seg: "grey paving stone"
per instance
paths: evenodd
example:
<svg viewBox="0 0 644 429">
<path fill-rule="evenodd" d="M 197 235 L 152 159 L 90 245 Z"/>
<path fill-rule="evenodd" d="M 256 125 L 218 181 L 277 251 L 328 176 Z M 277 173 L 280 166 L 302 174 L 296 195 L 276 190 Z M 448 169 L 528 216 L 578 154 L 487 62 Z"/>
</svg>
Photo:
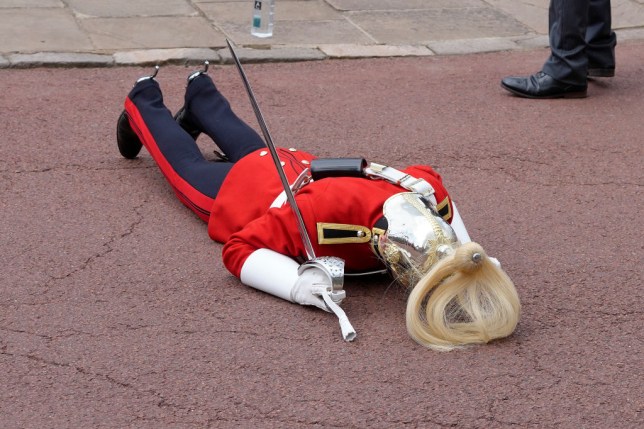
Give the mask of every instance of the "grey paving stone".
<svg viewBox="0 0 644 429">
<path fill-rule="evenodd" d="M 350 19 L 380 43 L 387 44 L 394 44 L 421 43 L 425 41 L 463 39 L 486 37 L 502 37 L 523 35 L 532 31 L 520 22 L 514 20 L 494 9 L 486 7 L 484 8 L 451 8 L 413 11 L 383 12 L 349 12 Z"/>
<path fill-rule="evenodd" d="M 629 0 L 614 0 L 611 2 L 612 10 L 612 25 L 614 29 L 638 27 L 644 27 L 644 8 L 641 3 L 639 3 Z"/>
<path fill-rule="evenodd" d="M 208 47 L 225 46 L 225 35 L 211 26 L 205 18 L 200 17 L 160 17 L 138 18 L 95 18 L 81 20 L 81 25 L 89 35 L 97 49 L 109 51 L 128 49 L 142 49 L 194 47 Z"/>
<path fill-rule="evenodd" d="M 196 16 L 198 12 L 185 0 L 108 0 L 65 0 L 69 7 L 77 14 L 83 17 L 120 17 L 175 16 L 179 15 L 190 16 Z"/>
<path fill-rule="evenodd" d="M 22 67 L 59 66 L 64 67 L 68 66 L 77 67 L 90 67 L 109 66 L 115 64 L 112 55 L 103 55 L 88 53 L 42 52 L 31 54 L 13 54 L 8 56 L 12 67 Z"/>
<path fill-rule="evenodd" d="M 550 0 L 485 0 L 491 5 L 522 23 L 536 32 L 540 34 L 548 34 L 548 10 Z"/>
<path fill-rule="evenodd" d="M 276 21 L 281 21 L 285 20 L 298 21 L 310 20 L 313 21 L 339 19 L 344 19 L 341 13 L 335 10 L 324 2 L 316 1 L 284 1 L 280 0 L 275 3 L 275 13 L 274 17 Z M 205 14 L 207 18 L 214 22 L 221 23 L 226 22 L 240 24 L 247 24 L 250 28 L 253 9 L 252 8 L 252 2 L 246 1 L 242 3 L 236 2 L 196 3 L 196 6 Z"/>
<path fill-rule="evenodd" d="M 296 45 L 294 46 L 343 43 L 374 44 L 376 42 L 354 25 L 345 20 L 327 20 L 323 21 L 280 21 L 275 24 L 273 37 L 264 39 L 253 37 L 250 33 L 250 25 L 222 24 L 220 28 L 237 43 L 243 45 Z"/>
<path fill-rule="evenodd" d="M 515 43 L 522 48 L 526 49 L 545 48 L 549 47 L 549 39 L 547 35 L 536 35 L 534 36 L 528 36 L 521 38 L 515 39 Z"/>
<path fill-rule="evenodd" d="M 518 49 L 519 47 L 513 40 L 505 38 L 477 38 L 475 39 L 470 39 L 450 40 L 429 42 L 427 45 L 431 50 L 437 54 L 463 54 L 500 51 Z"/>
<path fill-rule="evenodd" d="M 482 0 L 387 0 L 327 0 L 325 1 L 338 10 L 344 11 L 391 10 L 413 10 L 437 8 L 457 7 L 481 7 L 486 5 Z"/>
<path fill-rule="evenodd" d="M 200 49 L 181 48 L 179 49 L 166 49 L 138 50 L 118 52 L 114 53 L 114 60 L 117 65 L 152 64 L 181 63 L 184 64 L 200 64 L 207 60 L 212 63 L 217 63 L 221 61 L 220 57 L 216 51 L 212 49 L 200 48 Z"/>
<path fill-rule="evenodd" d="M 61 8 L 65 6 L 60 0 L 3 0 L 0 3 L 0 8 L 40 8 L 59 7 Z"/>
<path fill-rule="evenodd" d="M 623 41 L 634 40 L 644 40 L 644 28 L 634 28 L 632 29 L 628 29 L 616 30 L 618 42 L 618 44 Z"/>
<path fill-rule="evenodd" d="M 2 46 L 2 52 L 16 52 L 29 53 L 47 51 L 73 52 L 74 51 L 81 52 L 92 51 L 94 47 L 89 39 L 78 26 L 70 11 L 66 9 L 46 8 L 29 8 L 21 9 L 0 9 L 0 42 Z"/>
<path fill-rule="evenodd" d="M 320 45 L 318 48 L 330 58 L 357 58 L 380 57 L 426 56 L 433 55 L 431 50 L 424 46 L 400 45 L 401 46 L 385 45 L 365 45 L 343 44 L 334 44 L 332 45 Z"/>
<path fill-rule="evenodd" d="M 296 47 L 264 49 L 255 49 L 240 47 L 235 47 L 235 52 L 242 63 L 278 62 L 301 61 L 322 60 L 326 58 L 326 55 L 318 49 L 314 48 Z M 228 64 L 233 62 L 232 56 L 227 48 L 218 50 L 217 52 L 221 58 L 223 63 Z"/>
</svg>

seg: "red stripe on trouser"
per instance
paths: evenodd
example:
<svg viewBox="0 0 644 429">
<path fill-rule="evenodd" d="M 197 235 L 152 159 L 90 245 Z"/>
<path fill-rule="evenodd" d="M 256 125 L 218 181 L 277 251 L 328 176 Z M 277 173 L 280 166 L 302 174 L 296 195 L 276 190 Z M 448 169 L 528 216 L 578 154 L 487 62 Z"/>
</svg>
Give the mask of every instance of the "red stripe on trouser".
<svg viewBox="0 0 644 429">
<path fill-rule="evenodd" d="M 180 201 L 199 216 L 203 221 L 208 222 L 211 208 L 213 204 L 214 200 L 198 191 L 176 173 L 159 148 L 135 104 L 128 98 L 125 99 L 125 108 L 128 114 L 132 128 L 139 137 L 141 141 L 157 164 L 171 186 Z"/>
</svg>

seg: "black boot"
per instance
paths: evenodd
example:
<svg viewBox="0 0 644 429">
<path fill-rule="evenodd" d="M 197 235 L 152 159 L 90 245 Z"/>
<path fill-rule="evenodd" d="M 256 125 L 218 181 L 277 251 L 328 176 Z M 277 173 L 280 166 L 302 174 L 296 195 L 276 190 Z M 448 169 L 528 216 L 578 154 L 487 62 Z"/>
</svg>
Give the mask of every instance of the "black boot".
<svg viewBox="0 0 644 429">
<path fill-rule="evenodd" d="M 196 141 L 201 132 L 196 125 L 195 126 L 191 120 L 184 104 L 180 109 L 174 116 L 175 121 Z M 203 75 L 206 75 L 209 67 L 209 62 L 205 60 L 204 65 L 204 69 L 202 70 L 191 73 L 187 79 L 187 87 L 197 78 Z"/>
<path fill-rule="evenodd" d="M 189 116 L 184 106 L 175 114 L 174 118 L 177 123 L 196 141 L 201 133 L 199 129 L 194 126 L 190 120 Z"/>
<path fill-rule="evenodd" d="M 117 120 L 117 143 L 120 154 L 127 159 L 132 159 L 136 158 L 142 148 L 142 144 L 137 134 L 132 130 L 127 113 L 124 109 Z"/>
<path fill-rule="evenodd" d="M 120 154 L 127 159 L 133 159 L 137 157 L 143 145 L 137 134 L 132 130 L 127 113 L 124 109 L 119 116 L 117 122 L 117 127 L 116 131 L 117 143 Z M 136 81 L 135 85 L 142 81 L 155 78 L 159 70 L 159 66 L 156 66 L 153 74 L 149 76 L 145 76 L 140 78 Z"/>
</svg>

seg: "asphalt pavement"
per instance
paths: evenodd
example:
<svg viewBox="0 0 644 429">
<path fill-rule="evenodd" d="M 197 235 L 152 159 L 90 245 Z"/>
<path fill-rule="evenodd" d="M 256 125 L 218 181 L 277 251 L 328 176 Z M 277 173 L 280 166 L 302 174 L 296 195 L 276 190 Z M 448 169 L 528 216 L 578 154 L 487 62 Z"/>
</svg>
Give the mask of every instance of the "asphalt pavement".
<svg viewBox="0 0 644 429">
<path fill-rule="evenodd" d="M 642 0 L 612 2 L 618 36 L 616 77 L 590 80 L 588 99 L 528 100 L 512 96 L 498 85 L 503 75 L 535 72 L 545 60 L 547 1 L 403 0 L 277 1 L 275 37 L 261 40 L 250 37 L 250 1 L 176 1 L 5 0 L 0 3 L 0 136 L 0 267 L 0 428 L 547 428 L 632 429 L 644 427 L 643 271 L 642 187 L 644 183 L 644 49 Z M 285 302 L 242 285 L 221 265 L 221 245 L 209 240 L 205 225 L 178 201 L 145 149 L 136 160 L 123 159 L 116 149 L 115 128 L 126 95 L 137 77 L 151 72 L 150 64 L 162 63 L 158 77 L 166 105 L 175 113 L 182 105 L 186 78 L 204 58 L 214 63 L 209 72 L 239 115 L 257 128 L 251 106 L 224 47 L 226 37 L 236 44 L 275 142 L 326 156 L 357 156 L 401 168 L 411 163 L 429 163 L 440 172 L 473 238 L 499 259 L 517 286 L 523 307 L 517 332 L 503 341 L 448 353 L 424 350 L 406 335 L 404 316 L 406 294 L 386 276 L 347 279 L 344 309 L 359 334 L 355 342 L 343 342 L 334 315 Z M 212 158 L 213 144 L 202 136 L 197 143 Z"/>
</svg>

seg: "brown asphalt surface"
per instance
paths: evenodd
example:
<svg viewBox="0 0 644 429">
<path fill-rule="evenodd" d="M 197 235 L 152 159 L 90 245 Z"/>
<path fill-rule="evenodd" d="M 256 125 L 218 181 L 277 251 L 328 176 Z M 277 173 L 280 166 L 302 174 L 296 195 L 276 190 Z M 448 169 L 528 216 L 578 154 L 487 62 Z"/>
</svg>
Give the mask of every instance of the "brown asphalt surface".
<svg viewBox="0 0 644 429">
<path fill-rule="evenodd" d="M 322 156 L 358 156 L 399 167 L 412 163 L 430 163 L 441 173 L 474 239 L 498 257 L 517 285 L 524 307 L 517 333 L 505 340 L 456 352 L 438 353 L 421 348 L 407 336 L 404 323 L 405 293 L 384 277 L 347 281 L 344 307 L 359 335 L 354 343 L 343 342 L 334 315 L 287 303 L 242 285 L 224 269 L 220 259 L 221 246 L 208 239 L 206 226 L 177 201 L 147 152 L 134 161 L 121 158 L 116 148 L 114 124 L 135 78 L 150 73 L 150 68 L 0 70 L 1 191 L 0 382 L 0 427 L 5 428 L 398 428 L 634 428 L 643 426 L 642 331 L 642 208 L 644 117 L 644 43 L 619 44 L 617 77 L 590 82 L 587 100 L 529 100 L 513 97 L 498 86 L 503 75 L 536 72 L 548 53 L 544 50 L 446 57 L 400 58 L 250 65 L 245 67 L 277 145 L 303 148 Z M 214 66 L 210 74 L 241 116 L 257 125 L 238 74 L 232 66 Z M 172 111 L 181 107 L 185 78 L 195 67 L 167 66 L 157 76 Z"/>
</svg>

